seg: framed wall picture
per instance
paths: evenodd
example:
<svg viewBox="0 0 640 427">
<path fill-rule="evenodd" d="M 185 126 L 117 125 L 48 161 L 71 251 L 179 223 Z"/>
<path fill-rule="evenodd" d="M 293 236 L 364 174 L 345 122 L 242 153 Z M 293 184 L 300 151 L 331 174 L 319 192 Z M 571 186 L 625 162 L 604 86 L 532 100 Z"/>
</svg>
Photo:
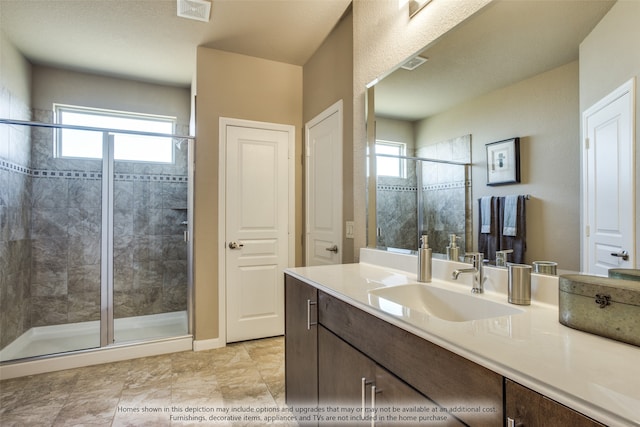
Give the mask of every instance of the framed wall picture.
<svg viewBox="0 0 640 427">
<path fill-rule="evenodd" d="M 520 167 L 519 138 L 514 138 L 486 144 L 487 162 L 487 185 L 502 185 L 520 182 Z"/>
</svg>

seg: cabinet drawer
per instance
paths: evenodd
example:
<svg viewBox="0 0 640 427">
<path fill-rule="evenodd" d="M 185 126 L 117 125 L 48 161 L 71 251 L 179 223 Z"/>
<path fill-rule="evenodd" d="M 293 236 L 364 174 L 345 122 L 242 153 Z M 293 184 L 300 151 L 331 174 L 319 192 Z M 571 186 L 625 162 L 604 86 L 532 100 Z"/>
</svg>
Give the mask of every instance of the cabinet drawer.
<svg viewBox="0 0 640 427">
<path fill-rule="evenodd" d="M 465 422 L 475 426 L 488 426 L 503 425 L 503 377 L 483 367 L 367 313 L 323 292 L 318 291 L 319 321 L 322 325 L 429 398 L 444 408 L 470 407 L 480 407 L 481 412 L 455 411 L 455 415 Z"/>
<path fill-rule="evenodd" d="M 506 407 L 506 416 L 514 421 L 514 425 L 520 425 L 530 427 L 559 426 L 588 427 L 603 426 L 603 425 L 577 412 L 542 395 L 508 379 L 505 379 Z"/>
</svg>

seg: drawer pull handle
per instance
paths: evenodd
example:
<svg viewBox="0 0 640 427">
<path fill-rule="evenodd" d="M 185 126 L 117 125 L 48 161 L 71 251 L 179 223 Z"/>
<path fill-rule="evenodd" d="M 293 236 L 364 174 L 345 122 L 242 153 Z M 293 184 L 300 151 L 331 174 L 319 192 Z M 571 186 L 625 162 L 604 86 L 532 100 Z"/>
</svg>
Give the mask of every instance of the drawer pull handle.
<svg viewBox="0 0 640 427">
<path fill-rule="evenodd" d="M 507 427 L 521 427 L 523 426 L 522 422 L 516 422 L 513 418 L 507 417 Z"/>
<path fill-rule="evenodd" d="M 361 377 L 361 388 L 362 408 L 361 417 L 364 421 L 365 418 L 366 396 L 366 388 L 368 385 L 372 385 L 373 383 L 372 381 L 368 381 L 365 377 Z"/>
<path fill-rule="evenodd" d="M 317 305 L 317 302 L 307 299 L 307 330 L 310 330 L 311 326 L 316 325 L 317 325 L 317 322 L 311 322 L 311 306 L 313 305 Z"/>
<path fill-rule="evenodd" d="M 380 393 L 383 391 L 378 389 L 374 384 L 371 389 L 371 427 L 375 427 L 376 415 L 376 394 Z"/>
</svg>

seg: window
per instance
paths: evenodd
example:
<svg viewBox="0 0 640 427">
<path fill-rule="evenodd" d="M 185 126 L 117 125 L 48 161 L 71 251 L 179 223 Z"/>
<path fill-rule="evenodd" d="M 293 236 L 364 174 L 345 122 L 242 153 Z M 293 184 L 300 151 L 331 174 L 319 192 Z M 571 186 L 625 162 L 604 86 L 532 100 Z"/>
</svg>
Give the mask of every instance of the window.
<svg viewBox="0 0 640 427">
<path fill-rule="evenodd" d="M 61 105 L 53 105 L 57 124 L 135 131 L 142 132 L 168 134 L 174 134 L 175 117 L 157 116 L 134 113 Z M 114 131 L 114 160 L 162 163 L 173 163 L 174 153 L 172 138 L 116 133 Z M 70 129 L 60 129 L 57 135 L 55 146 L 56 157 L 101 159 L 103 151 L 102 146 L 102 132 Z"/>
<path fill-rule="evenodd" d="M 376 166 L 378 176 L 385 176 L 401 178 L 406 178 L 406 160 L 397 158 L 378 156 Z M 406 156 L 406 144 L 404 143 L 378 140 L 375 145 L 376 155 L 380 154 L 398 156 Z"/>
</svg>

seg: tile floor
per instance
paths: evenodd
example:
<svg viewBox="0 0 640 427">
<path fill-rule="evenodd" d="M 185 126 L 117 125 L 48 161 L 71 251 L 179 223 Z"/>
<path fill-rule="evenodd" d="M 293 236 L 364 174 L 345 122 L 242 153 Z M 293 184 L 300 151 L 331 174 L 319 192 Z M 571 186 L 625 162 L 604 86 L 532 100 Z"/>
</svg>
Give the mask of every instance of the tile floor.
<svg viewBox="0 0 640 427">
<path fill-rule="evenodd" d="M 277 410 L 284 407 L 284 338 L 278 337 L 234 344 L 221 349 L 198 352 L 184 352 L 74 369 L 8 380 L 0 381 L 0 425 L 4 427 L 15 426 L 174 426 L 205 425 L 226 426 L 297 425 L 283 421 L 269 421 L 264 414 L 248 413 L 249 408 Z M 236 420 L 246 416 L 261 417 L 252 419 Z M 233 421 L 219 419 L 234 416 Z M 203 422 L 192 417 L 205 417 Z M 193 412 L 192 408 L 200 408 L 200 412 Z"/>
</svg>

